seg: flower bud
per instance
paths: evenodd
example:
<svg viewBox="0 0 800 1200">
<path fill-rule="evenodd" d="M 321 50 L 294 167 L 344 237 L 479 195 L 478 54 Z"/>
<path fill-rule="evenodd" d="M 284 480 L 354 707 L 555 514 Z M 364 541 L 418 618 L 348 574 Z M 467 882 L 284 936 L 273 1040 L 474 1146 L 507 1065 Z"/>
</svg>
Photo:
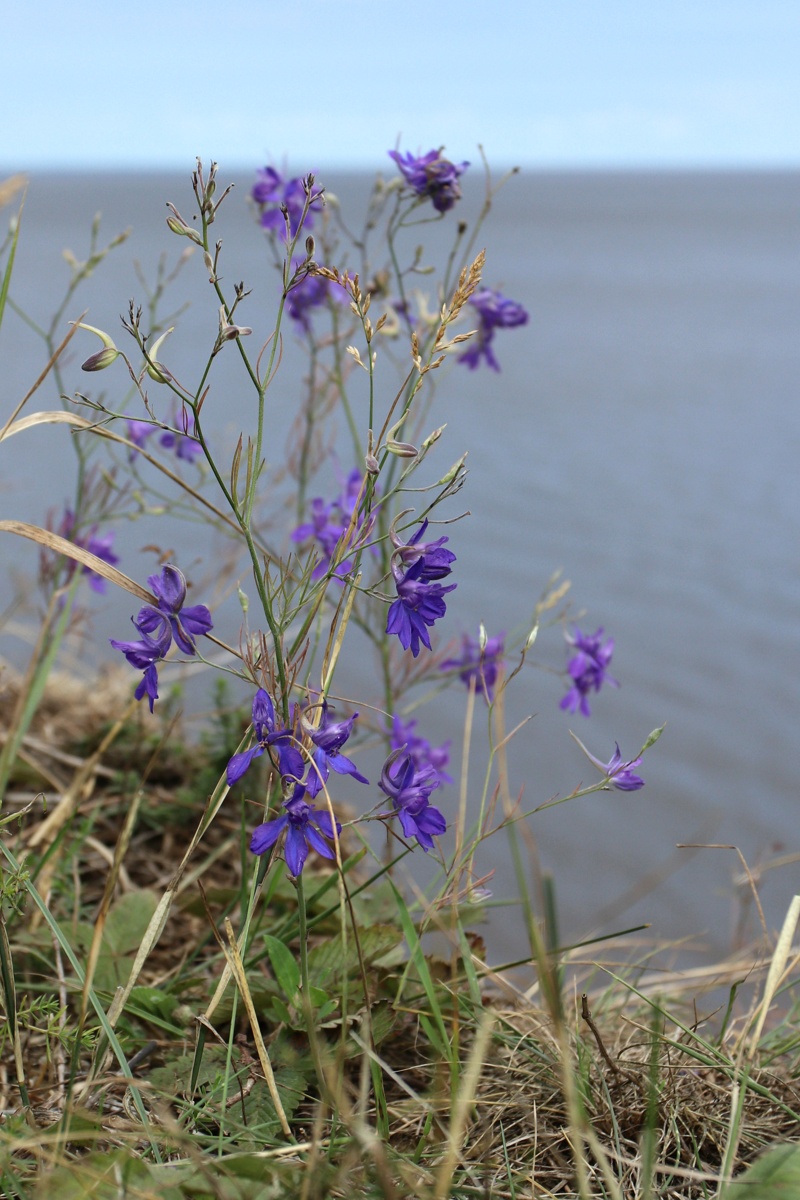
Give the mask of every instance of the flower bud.
<svg viewBox="0 0 800 1200">
<path fill-rule="evenodd" d="M 157 361 L 157 354 L 160 347 L 166 338 L 174 329 L 174 327 L 170 327 L 158 338 L 148 353 L 151 361 L 147 364 L 146 370 L 148 375 L 157 382 L 161 383 L 165 383 L 172 378 L 170 373 L 162 364 Z"/>
<path fill-rule="evenodd" d="M 385 444 L 385 449 L 390 453 L 398 457 L 407 458 L 416 458 L 419 450 L 411 444 L 398 441 L 392 438 L 388 438 Z"/>
<path fill-rule="evenodd" d="M 424 452 L 439 439 L 447 426 L 444 425 L 434 430 L 423 442 L 421 448 Z"/>
<path fill-rule="evenodd" d="M 102 350 L 89 357 L 81 366 L 82 371 L 93 372 L 102 370 L 111 365 L 119 355 L 120 352 L 114 347 L 107 347 Z"/>
<path fill-rule="evenodd" d="M 438 482 L 436 486 L 445 486 L 454 482 L 458 475 L 463 470 L 466 457 L 466 452 L 460 459 L 456 461 L 450 469 Z"/>
<path fill-rule="evenodd" d="M 92 372 L 102 370 L 111 365 L 120 353 L 109 335 L 99 329 L 79 321 L 75 326 L 84 329 L 97 335 L 103 343 L 104 349 L 94 354 L 83 363 L 81 369 L 88 372 Z"/>
</svg>

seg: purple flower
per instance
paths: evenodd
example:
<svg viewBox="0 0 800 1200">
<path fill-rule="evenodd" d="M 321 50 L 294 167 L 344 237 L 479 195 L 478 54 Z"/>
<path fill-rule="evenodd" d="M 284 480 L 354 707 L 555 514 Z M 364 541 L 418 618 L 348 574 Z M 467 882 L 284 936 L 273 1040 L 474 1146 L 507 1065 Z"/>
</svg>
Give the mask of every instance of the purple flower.
<svg viewBox="0 0 800 1200">
<path fill-rule="evenodd" d="M 158 607 L 144 606 L 132 621 L 141 637 L 138 641 L 126 642 L 110 639 L 111 645 L 122 652 L 131 665 L 146 672 L 134 695 L 140 700 L 146 693 L 152 713 L 154 700 L 158 698 L 156 663 L 165 657 L 170 648 L 173 638 L 183 653 L 193 656 L 196 652 L 195 638 L 209 632 L 213 626 L 208 608 L 203 605 L 184 607 L 186 595 L 186 581 L 181 571 L 168 563 L 159 574 L 148 577 L 148 583 L 156 598 Z"/>
<path fill-rule="evenodd" d="M 285 802 L 283 815 L 260 825 L 253 832 L 250 844 L 251 851 L 258 855 L 262 854 L 276 843 L 285 829 L 287 830 L 284 853 L 288 871 L 296 879 L 301 873 L 311 847 L 328 859 L 335 858 L 334 852 L 323 838 L 334 839 L 333 821 L 329 812 L 316 809 L 303 798 L 307 790 L 299 783 L 295 788 L 291 799 Z M 336 821 L 336 834 L 341 832 L 341 824 Z"/>
<path fill-rule="evenodd" d="M 383 767 L 379 785 L 382 791 L 392 800 L 405 837 L 410 838 L 414 837 L 426 853 L 434 847 L 433 837 L 446 832 L 446 821 L 441 811 L 429 803 L 430 793 L 439 786 L 435 768 L 430 765 L 418 769 L 407 749 L 397 749 L 390 754 Z"/>
<path fill-rule="evenodd" d="M 633 768 L 637 767 L 642 761 L 641 757 L 631 761 L 623 762 L 618 743 L 615 743 L 615 752 L 608 763 L 604 764 L 583 748 L 587 756 L 616 789 L 627 791 L 635 791 L 644 786 L 645 781 L 633 772 Z"/>
<path fill-rule="evenodd" d="M 168 649 L 172 637 L 185 654 L 193 656 L 196 652 L 195 637 L 208 633 L 213 626 L 208 608 L 204 605 L 184 607 L 186 596 L 186 581 L 181 571 L 171 564 L 166 564 L 159 575 L 150 575 L 147 581 L 157 600 L 158 607 L 146 606 L 141 609 L 134 623 L 139 632 L 156 642 L 165 644 Z"/>
<path fill-rule="evenodd" d="M 441 664 L 441 670 L 457 670 L 460 678 L 468 688 L 474 684 L 475 688 L 485 694 L 489 702 L 493 701 L 498 674 L 504 660 L 504 633 L 486 640 L 485 646 L 481 650 L 480 641 L 467 635 L 462 636 L 462 653 L 460 657 L 446 660 Z"/>
<path fill-rule="evenodd" d="M 162 447 L 175 451 L 177 458 L 190 462 L 203 455 L 203 449 L 195 435 L 195 423 L 193 414 L 183 407 L 175 418 L 174 423 L 182 432 L 167 430 L 162 433 L 159 442 Z"/>
<path fill-rule="evenodd" d="M 273 702 L 264 688 L 258 688 L 252 706 L 252 722 L 256 740 L 255 744 L 246 751 L 233 755 L 227 766 L 227 782 L 230 787 L 243 776 L 255 758 L 260 757 L 268 748 L 273 747 L 278 757 L 279 769 L 282 777 L 290 777 L 299 781 L 304 774 L 304 757 L 296 744 L 292 729 L 278 726 Z"/>
<path fill-rule="evenodd" d="M 289 217 L 292 238 L 298 233 L 306 200 L 306 190 L 303 178 L 297 177 L 286 180 L 274 167 L 266 167 L 256 170 L 257 179 L 250 194 L 261 210 L 261 226 L 284 237 L 286 232 L 286 223 L 281 206 L 285 206 Z M 304 223 L 306 229 L 310 230 L 313 225 L 313 214 L 322 208 L 322 198 L 320 194 L 312 201 Z"/>
<path fill-rule="evenodd" d="M 593 635 L 584 635 L 577 627 L 574 636 L 567 635 L 567 642 L 576 648 L 577 652 L 567 665 L 567 670 L 572 680 L 572 685 L 560 703 L 560 708 L 573 713 L 579 710 L 584 716 L 589 717 L 591 712 L 587 695 L 592 691 L 599 692 L 604 681 L 615 687 L 619 686 L 618 682 L 608 674 L 607 669 L 612 657 L 614 646 L 614 640 L 609 638 L 602 642 L 603 628 L 599 627 Z"/>
<path fill-rule="evenodd" d="M 75 517 L 71 509 L 66 508 L 58 531 L 61 536 L 113 566 L 119 562 L 119 557 L 113 552 L 112 545 L 115 535 L 112 531 L 98 537 L 96 525 L 92 526 L 88 533 L 79 537 L 75 537 Z M 100 595 L 106 593 L 106 580 L 87 565 L 83 565 L 82 574 L 88 576 L 91 589 Z M 69 578 L 73 573 L 76 565 L 72 561 L 69 568 Z"/>
<path fill-rule="evenodd" d="M 311 756 L 315 765 L 309 771 L 306 783 L 306 790 L 311 797 L 315 797 L 322 789 L 323 785 L 327 780 L 331 769 L 339 774 L 348 775 L 365 784 L 369 782 L 364 776 L 359 773 L 354 763 L 347 757 L 339 752 L 349 737 L 358 713 L 342 721 L 335 721 L 332 717 L 332 710 L 324 699 L 321 704 L 322 715 L 318 725 L 315 729 L 305 715 L 303 719 L 303 727 L 315 748 Z"/>
<path fill-rule="evenodd" d="M 466 352 L 461 355 L 458 361 L 473 369 L 479 365 L 481 357 L 485 357 L 488 366 L 497 371 L 501 369 L 495 357 L 491 344 L 496 328 L 510 328 L 526 324 L 530 316 L 522 305 L 503 296 L 500 292 L 487 288 L 482 288 L 475 292 L 469 302 L 477 312 L 479 319 L 479 326 L 475 337 Z"/>
<path fill-rule="evenodd" d="M 468 161 L 457 165 L 443 157 L 440 149 L 430 151 L 425 155 L 414 157 L 410 152 L 404 156 L 394 150 L 388 152 L 400 170 L 406 182 L 418 196 L 430 198 L 435 209 L 440 213 L 448 211 L 461 197 L 459 177 L 469 166 Z"/>
<path fill-rule="evenodd" d="M 343 493 L 329 504 L 321 496 L 310 501 L 311 520 L 298 526 L 291 535 L 293 542 L 302 543 L 314 538 L 321 552 L 321 558 L 311 575 L 312 582 L 324 577 L 329 571 L 337 546 L 349 527 L 353 513 L 360 496 L 363 478 L 361 473 L 356 467 L 348 476 Z M 350 548 L 354 548 L 368 536 L 372 526 L 371 519 L 364 522 L 355 530 L 353 543 Z M 334 574 L 338 576 L 346 576 L 352 568 L 352 560 L 348 559 L 337 564 Z"/>
<path fill-rule="evenodd" d="M 446 613 L 445 595 L 455 589 L 456 583 L 445 587 L 436 581 L 449 575 L 456 556 L 444 547 L 447 536 L 430 543 L 419 542 L 429 523 L 425 520 L 408 544 L 402 544 L 392 535 L 396 548 L 392 556 L 392 570 L 398 597 L 390 606 L 387 618 L 386 633 L 397 635 L 404 649 L 410 648 L 414 657 L 418 656 L 421 644 L 431 649 L 428 628 Z"/>
<path fill-rule="evenodd" d="M 449 761 L 449 741 L 435 749 L 427 739 L 415 733 L 417 723 L 415 719 L 405 722 L 399 716 L 393 715 L 390 733 L 390 740 L 393 750 L 406 750 L 418 773 L 430 767 L 438 784 L 453 783 L 453 779 L 444 769 Z"/>
</svg>

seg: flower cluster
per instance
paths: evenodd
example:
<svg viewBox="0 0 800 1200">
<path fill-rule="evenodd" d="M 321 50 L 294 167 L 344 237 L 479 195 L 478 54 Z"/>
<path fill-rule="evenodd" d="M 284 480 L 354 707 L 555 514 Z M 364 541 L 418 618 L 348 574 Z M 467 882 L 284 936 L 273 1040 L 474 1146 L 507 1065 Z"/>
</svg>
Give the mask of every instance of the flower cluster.
<svg viewBox="0 0 800 1200">
<path fill-rule="evenodd" d="M 304 543 L 314 538 L 321 553 L 320 560 L 311 575 L 313 582 L 323 578 L 329 571 L 336 548 L 350 525 L 352 516 L 360 496 L 363 479 L 361 472 L 356 468 L 348 476 L 342 493 L 329 504 L 321 496 L 313 499 L 310 505 L 312 519 L 299 525 L 290 536 L 295 543 Z M 352 570 L 352 560 L 348 559 L 337 564 L 334 574 L 344 577 Z M 354 541 L 357 545 L 368 535 L 371 524 L 365 523 L 356 532 Z"/>
<path fill-rule="evenodd" d="M 415 732 L 417 724 L 417 720 L 403 721 L 399 716 L 394 715 L 389 733 L 390 741 L 393 750 L 406 750 L 418 772 L 422 772 L 427 768 L 431 769 L 438 784 L 453 783 L 453 778 L 444 769 L 449 761 L 449 741 L 438 747 L 433 747 L 430 741 Z"/>
<path fill-rule="evenodd" d="M 576 628 L 574 636 L 567 636 L 567 642 L 578 651 L 570 660 L 566 668 L 573 684 L 560 702 L 560 708 L 573 713 L 579 710 L 584 716 L 589 717 L 591 712 L 588 696 L 591 691 L 599 692 L 604 681 L 613 686 L 619 686 L 618 682 L 609 674 L 607 669 L 612 657 L 614 646 L 614 640 L 610 638 L 603 641 L 603 628 L 599 627 L 594 634 L 586 635 Z"/>
<path fill-rule="evenodd" d="M 396 163 L 406 182 L 418 197 L 430 198 L 434 207 L 441 214 L 451 209 L 461 196 L 459 178 L 469 165 L 468 161 L 457 165 L 443 157 L 440 149 L 430 151 L 424 155 L 415 157 L 410 153 L 402 155 L 396 150 L 389 151 L 389 155 Z"/>
<path fill-rule="evenodd" d="M 528 313 L 522 305 L 505 297 L 498 291 L 487 288 L 481 288 L 474 293 L 469 302 L 477 313 L 479 321 L 478 329 L 474 339 L 465 353 L 461 355 L 458 361 L 473 369 L 478 366 L 482 356 L 486 359 L 487 365 L 496 371 L 501 370 L 492 348 L 492 342 L 497 328 L 510 328 L 527 324 L 529 317 Z"/>
<path fill-rule="evenodd" d="M 386 633 L 397 635 L 404 649 L 410 649 L 414 657 L 418 656 L 421 644 L 431 649 L 428 628 L 446 613 L 445 595 L 455 589 L 456 583 L 443 587 L 439 581 L 451 573 L 451 564 L 457 556 L 443 547 L 447 536 L 428 543 L 421 541 L 429 523 L 426 519 L 406 545 L 391 534 L 395 546 L 391 566 L 398 597 L 390 606 L 387 618 Z"/>
<path fill-rule="evenodd" d="M 503 665 L 505 650 L 503 633 L 486 640 L 482 648 L 479 640 L 466 635 L 462 636 L 462 652 L 460 657 L 448 659 L 441 663 L 441 671 L 457 671 L 460 678 L 468 688 L 473 686 L 484 694 L 489 702 L 493 701 L 499 671 Z"/>
<path fill-rule="evenodd" d="M 250 195 L 261 211 L 260 222 L 262 227 L 283 237 L 286 233 L 286 221 L 284 210 L 288 216 L 290 227 L 290 237 L 297 235 L 307 198 L 306 181 L 301 177 L 286 179 L 273 167 L 267 166 L 256 171 L 256 181 Z M 322 208 L 322 197 L 320 193 L 312 199 L 303 226 L 309 231 L 313 225 L 313 214 Z"/>
<path fill-rule="evenodd" d="M 184 654 L 192 656 L 196 653 L 195 638 L 209 632 L 213 626 L 208 608 L 203 605 L 184 607 L 186 596 L 186 581 L 181 571 L 169 563 L 162 569 L 161 574 L 148 576 L 148 583 L 156 599 L 157 607 L 145 606 L 132 621 L 141 636 L 138 641 L 126 642 L 110 639 L 111 645 L 122 652 L 131 665 L 145 673 L 135 692 L 136 699 L 140 700 L 147 694 L 151 713 L 158 695 L 158 679 L 156 663 L 164 658 L 169 650 L 173 640 Z"/>
<path fill-rule="evenodd" d="M 284 855 L 289 872 L 296 877 L 302 871 L 310 848 L 330 859 L 334 854 L 325 839 L 333 839 L 333 817 L 327 810 L 318 810 L 310 803 L 323 789 L 332 771 L 365 784 L 369 782 L 341 750 L 351 735 L 358 713 L 339 721 L 326 700 L 295 711 L 288 726 L 279 723 L 273 702 L 264 688 L 258 688 L 252 706 L 253 746 L 234 755 L 228 762 L 226 776 L 230 787 L 242 778 L 255 759 L 267 752 L 281 777 L 284 796 L 281 815 L 258 826 L 251 837 L 251 850 L 258 855 L 275 846 L 286 831 Z M 448 760 L 447 746 L 432 748 L 427 740 L 414 733 L 415 721 L 404 723 L 395 716 L 391 729 L 392 750 L 382 770 L 380 788 L 391 800 L 406 837 L 415 837 L 426 852 L 433 847 L 432 838 L 446 830 L 446 821 L 440 811 L 428 803 L 431 792 L 452 778 L 443 770 Z"/>
<path fill-rule="evenodd" d="M 119 557 L 111 550 L 115 534 L 111 532 L 98 536 L 96 524 L 85 535 L 75 537 L 75 518 L 73 510 L 66 508 L 58 532 L 61 536 L 93 554 L 113 567 L 119 562 Z M 81 572 L 88 577 L 90 586 L 97 594 L 105 594 L 107 581 L 88 566 L 84 565 Z M 74 562 L 70 569 L 70 577 L 74 569 Z"/>
<path fill-rule="evenodd" d="M 435 769 L 431 764 L 418 768 L 409 752 L 404 747 L 391 752 L 382 770 L 379 787 L 391 799 L 405 836 L 416 840 L 426 853 L 433 848 L 433 837 L 446 832 L 446 821 L 439 809 L 430 804 L 430 795 L 439 785 Z"/>
<path fill-rule="evenodd" d="M 276 764 L 284 784 L 294 782 L 290 798 L 284 801 L 282 815 L 257 827 L 251 838 L 251 850 L 258 855 L 276 844 L 285 828 L 287 832 L 284 854 L 289 872 L 296 877 L 302 871 L 310 846 L 327 858 L 333 858 L 333 853 L 322 837 L 333 838 L 333 824 L 329 812 L 316 810 L 304 797 L 315 797 L 322 789 L 331 769 L 366 784 L 368 780 L 360 774 L 352 761 L 340 752 L 351 733 L 358 713 L 342 721 L 336 721 L 326 701 L 307 709 L 299 720 L 296 709 L 291 725 L 283 727 L 278 723 L 273 702 L 264 688 L 258 688 L 252 706 L 252 722 L 255 740 L 250 748 L 232 756 L 227 765 L 226 777 L 229 787 L 241 779 L 254 760 L 268 751 Z M 307 736 L 313 748 L 309 753 L 310 764 L 305 780 L 306 760 L 300 747 L 303 733 Z M 317 706 L 321 713 L 316 725 L 310 715 Z"/>
</svg>

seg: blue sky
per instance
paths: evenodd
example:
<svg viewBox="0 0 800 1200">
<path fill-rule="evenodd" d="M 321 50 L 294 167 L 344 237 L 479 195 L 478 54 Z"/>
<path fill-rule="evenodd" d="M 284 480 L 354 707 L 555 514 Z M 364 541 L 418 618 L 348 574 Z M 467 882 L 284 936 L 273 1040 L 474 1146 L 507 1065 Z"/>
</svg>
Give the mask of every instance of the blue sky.
<svg viewBox="0 0 800 1200">
<path fill-rule="evenodd" d="M 50 167 L 185 167 L 198 154 L 230 167 L 287 158 L 290 168 L 381 165 L 390 146 L 422 151 L 444 144 L 453 159 L 472 158 L 480 141 L 495 165 L 575 167 L 616 166 L 800 166 L 800 4 L 795 0 L 494 0 L 403 0 L 395 5 L 375 0 L 268 0 L 213 4 L 205 0 L 140 0 L 128 10 L 105 0 L 84 0 L 77 6 L 43 0 L 33 6 L 11 5 L 5 16 L 0 88 L 4 117 L 0 164 L 6 171 Z"/>
</svg>

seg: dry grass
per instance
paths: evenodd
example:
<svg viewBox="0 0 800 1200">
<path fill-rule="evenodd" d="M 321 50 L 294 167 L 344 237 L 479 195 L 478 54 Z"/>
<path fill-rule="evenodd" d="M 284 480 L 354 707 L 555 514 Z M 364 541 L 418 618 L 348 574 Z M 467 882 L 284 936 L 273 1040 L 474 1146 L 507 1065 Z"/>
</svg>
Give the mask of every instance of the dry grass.
<svg viewBox="0 0 800 1200">
<path fill-rule="evenodd" d="M 317 1033 L 338 1118 L 334 1123 L 310 1076 L 290 1119 L 295 1143 L 261 1141 L 263 1170 L 274 1195 L 565 1197 L 590 1196 L 699 1198 L 716 1194 L 721 1173 L 736 1174 L 766 1146 L 798 1138 L 800 1029 L 794 995 L 793 930 L 768 1016 L 757 1029 L 759 1001 L 767 984 L 770 959 L 755 951 L 688 975 L 602 970 L 564 957 L 563 1012 L 548 1013 L 518 990 L 515 978 L 484 977 L 479 1004 L 460 956 L 430 967 L 454 1056 L 445 1062 L 428 1037 L 429 997 L 402 954 L 378 955 L 360 994 L 387 1023 L 368 1059 L 362 1015 L 355 1021 L 344 1059 L 323 1028 Z M 3 886 L 5 920 L 15 969 L 18 1039 L 30 1107 L 21 1106 L 7 993 L 0 1054 L 0 1182 L 20 1196 L 39 1196 L 56 1164 L 95 1164 L 89 1150 L 150 1162 L 153 1135 L 164 1156 L 212 1181 L 206 1194 L 191 1182 L 175 1195 L 249 1196 L 248 1189 L 224 1190 L 218 1171 L 255 1145 L 251 1131 L 262 1075 L 246 1021 L 230 1030 L 230 1002 L 216 1011 L 207 1044 L 232 1037 L 234 1079 L 213 1118 L 178 1094 L 169 1102 L 157 1072 L 194 1051 L 200 1020 L 220 975 L 221 951 L 214 932 L 228 913 L 236 920 L 251 864 L 242 849 L 240 814 L 234 805 L 220 809 L 182 880 L 168 921 L 137 983 L 176 999 L 164 1028 L 135 1012 L 121 1024 L 151 1127 L 144 1130 L 127 1082 L 111 1061 L 87 1084 L 92 1045 L 73 1055 L 81 990 L 40 916 L 6 876 Z M 96 920 L 134 792 L 141 792 L 141 806 L 118 871 L 111 904 L 163 893 L 191 837 L 197 814 L 212 786 L 213 748 L 187 750 L 177 728 L 130 715 L 110 744 L 107 735 L 129 701 L 124 673 L 111 673 L 91 686 L 54 676 L 23 747 L 6 803 L 21 815 L 5 829 L 6 843 L 46 887 L 46 900 L 83 958 L 87 948 L 79 928 Z M 281 1071 L 293 1053 L 301 1068 L 308 1058 L 307 1036 L 264 1018 L 264 990 L 275 986 L 265 955 L 247 965 L 269 1051 Z M 323 918 L 312 930 L 312 952 L 337 934 L 334 888 L 316 908 Z M 291 925 L 295 892 L 286 884 L 270 897 L 269 929 Z M 84 779 L 69 818 L 40 840 L 43 792 L 51 815 L 71 799 L 75 777 Z M 14 718 L 17 681 L 7 670 L 0 680 L 0 731 Z M 369 1061 L 379 1070 L 384 1096 L 377 1102 Z M 150 1196 L 154 1175 L 125 1194 Z M 728 990 L 746 979 L 734 1005 L 726 1012 Z M 363 863 L 349 879 L 352 890 L 365 878 Z M 323 885 L 326 871 L 314 868 L 311 887 Z M 209 1148 L 218 1137 L 223 1160 Z"/>
</svg>

